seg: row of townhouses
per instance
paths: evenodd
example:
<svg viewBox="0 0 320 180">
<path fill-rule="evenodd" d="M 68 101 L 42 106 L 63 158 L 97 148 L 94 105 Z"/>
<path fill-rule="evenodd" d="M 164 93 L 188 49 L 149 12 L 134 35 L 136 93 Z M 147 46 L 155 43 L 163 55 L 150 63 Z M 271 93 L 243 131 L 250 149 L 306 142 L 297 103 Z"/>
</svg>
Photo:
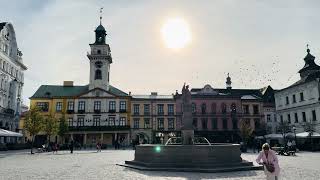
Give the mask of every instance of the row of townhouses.
<svg viewBox="0 0 320 180">
<path fill-rule="evenodd" d="M 64 81 L 63 85 L 41 85 L 30 99 L 30 106 L 38 106 L 45 115 L 53 115 L 57 117 L 65 116 L 69 125 L 69 133 L 63 140 L 67 142 L 73 139 L 78 143 L 83 145 L 94 144 L 100 141 L 104 144 L 112 145 L 117 141 L 127 144 L 134 142 L 147 143 L 164 143 L 169 137 L 180 136 L 182 123 L 182 105 L 181 94 L 177 91 L 170 95 L 161 95 L 156 92 L 146 95 L 136 95 L 122 91 L 109 83 L 110 77 L 110 66 L 113 61 L 109 44 L 106 43 L 106 29 L 100 24 L 95 31 L 95 42 L 89 45 L 91 50 L 87 55 L 90 65 L 89 85 L 75 86 L 72 81 Z M 193 115 L 193 123 L 196 135 L 205 137 L 212 142 L 240 142 L 239 131 L 240 121 L 245 121 L 254 129 L 253 136 L 274 133 L 282 133 L 281 126 L 285 123 L 289 124 L 287 131 L 297 133 L 307 131 L 316 132 L 320 131 L 319 119 L 320 115 L 319 96 L 320 67 L 315 62 L 315 57 L 311 55 L 309 48 L 304 59 L 306 65 L 299 71 L 301 80 L 288 87 L 274 91 L 270 86 L 254 89 L 232 89 L 231 77 L 226 77 L 226 88 L 217 88 L 207 85 L 203 87 L 191 89 L 191 95 Z M 1 73 L 0 104 L 0 128 L 14 131 L 18 130 L 19 117 L 21 110 L 21 97 L 24 77 L 23 72 L 27 69 L 21 60 L 22 53 L 17 47 L 14 30 L 10 23 L 0 23 L 0 69 Z M 46 135 L 38 135 L 35 140 L 42 144 L 46 139 Z"/>
<path fill-rule="evenodd" d="M 127 144 L 138 141 L 141 143 L 164 143 L 169 137 L 180 136 L 182 123 L 181 94 L 177 91 L 170 95 L 161 95 L 155 92 L 148 95 L 134 95 L 120 90 L 109 83 L 110 78 L 110 65 L 113 61 L 109 44 L 106 43 L 106 29 L 100 24 L 95 31 L 95 42 L 90 44 L 91 52 L 87 55 L 90 65 L 90 81 L 88 85 L 82 86 L 75 86 L 72 81 L 65 81 L 63 85 L 41 85 L 30 99 L 31 103 L 30 106 L 36 106 L 42 109 L 44 114 L 51 114 L 57 117 L 65 116 L 69 125 L 69 131 L 68 136 L 64 139 L 67 143 L 72 138 L 78 143 L 84 145 L 96 144 L 99 141 L 105 144 L 111 145 L 118 141 Z M 231 86 L 231 77 L 227 76 L 226 83 L 226 88 L 214 88 L 207 84 L 204 87 L 191 89 L 193 114 L 193 121 L 196 135 L 206 137 L 212 142 L 239 142 L 239 122 L 243 119 L 255 130 L 254 133 L 258 134 L 265 130 L 265 111 L 274 116 L 274 102 L 273 89 L 269 87 L 258 89 L 233 89 Z M 46 137 L 38 135 L 36 141 L 45 141 Z"/>
</svg>

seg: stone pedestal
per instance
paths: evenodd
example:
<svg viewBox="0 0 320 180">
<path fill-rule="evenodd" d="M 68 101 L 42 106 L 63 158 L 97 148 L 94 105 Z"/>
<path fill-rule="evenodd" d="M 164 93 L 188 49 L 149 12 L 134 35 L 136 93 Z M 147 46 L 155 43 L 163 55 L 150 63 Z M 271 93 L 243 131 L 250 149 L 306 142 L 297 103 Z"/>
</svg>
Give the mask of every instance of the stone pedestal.
<svg viewBox="0 0 320 180">
<path fill-rule="evenodd" d="M 194 130 L 182 130 L 182 144 L 185 145 L 192 145 L 193 143 L 194 134 Z"/>
</svg>

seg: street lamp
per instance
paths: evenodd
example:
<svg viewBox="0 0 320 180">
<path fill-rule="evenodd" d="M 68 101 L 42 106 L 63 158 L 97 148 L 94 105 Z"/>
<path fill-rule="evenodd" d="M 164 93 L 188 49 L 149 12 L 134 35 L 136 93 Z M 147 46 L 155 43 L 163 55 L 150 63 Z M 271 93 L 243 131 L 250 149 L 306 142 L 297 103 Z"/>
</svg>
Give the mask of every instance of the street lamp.
<svg viewBox="0 0 320 180">
<path fill-rule="evenodd" d="M 296 145 L 295 149 L 298 145 L 296 135 L 296 127 L 294 125 L 293 128 L 292 127 L 295 137 L 295 145 L 296 143 L 295 147 Z"/>
</svg>

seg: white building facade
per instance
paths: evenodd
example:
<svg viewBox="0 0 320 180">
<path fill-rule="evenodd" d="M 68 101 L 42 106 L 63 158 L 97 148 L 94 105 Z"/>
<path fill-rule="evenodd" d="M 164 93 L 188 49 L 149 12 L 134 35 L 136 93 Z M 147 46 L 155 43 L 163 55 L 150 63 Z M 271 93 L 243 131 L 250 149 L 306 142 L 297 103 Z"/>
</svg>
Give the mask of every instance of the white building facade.
<svg viewBox="0 0 320 180">
<path fill-rule="evenodd" d="M 320 124 L 319 126 L 320 118 L 320 96 L 319 91 L 320 67 L 314 61 L 315 57 L 310 54 L 310 49 L 307 50 L 308 54 L 304 59 L 306 65 L 299 71 L 301 79 L 292 85 L 286 88 L 279 90 L 275 91 L 275 99 L 277 119 L 277 124 L 283 122 L 287 122 L 289 126 L 289 131 L 294 132 L 294 127 L 297 133 L 308 131 L 307 124 L 311 124 L 313 127 L 313 131 L 320 133 Z"/>
<path fill-rule="evenodd" d="M 19 121 L 21 112 L 22 96 L 22 91 L 24 83 L 24 72 L 28 68 L 23 64 L 22 57 L 22 52 L 18 49 L 15 32 L 12 23 L 4 22 L 0 24 L 0 128 L 1 128 L 13 131 L 18 131 Z"/>
</svg>

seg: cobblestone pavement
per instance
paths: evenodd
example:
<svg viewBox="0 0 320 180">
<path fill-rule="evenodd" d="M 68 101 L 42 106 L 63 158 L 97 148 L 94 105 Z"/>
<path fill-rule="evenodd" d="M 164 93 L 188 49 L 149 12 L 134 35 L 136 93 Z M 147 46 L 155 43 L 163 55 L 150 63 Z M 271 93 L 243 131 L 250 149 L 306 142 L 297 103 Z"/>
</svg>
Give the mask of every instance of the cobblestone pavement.
<svg viewBox="0 0 320 180">
<path fill-rule="evenodd" d="M 141 180 L 148 179 L 154 179 L 158 180 L 162 179 L 179 180 L 193 180 L 222 179 L 226 180 L 265 179 L 263 171 L 246 171 L 222 173 L 199 173 L 177 172 L 165 172 L 143 171 L 130 169 L 116 165 L 116 163 L 124 163 L 125 160 L 132 160 L 134 156 L 134 150 L 106 150 L 99 153 L 90 150 L 86 151 L 75 151 L 73 155 L 66 151 L 61 151 L 57 154 L 45 153 L 30 155 L 28 151 L 0 152 L 0 180 L 9 180 L 30 179 L 34 180 L 39 179 L 74 179 L 78 180 L 105 179 L 111 180 L 115 179 L 128 180 L 137 179 Z M 279 156 L 281 171 L 281 175 L 280 179 L 320 180 L 320 153 L 302 152 L 293 157 Z M 253 162 L 257 154 L 247 153 L 242 155 L 243 158 Z"/>
</svg>

